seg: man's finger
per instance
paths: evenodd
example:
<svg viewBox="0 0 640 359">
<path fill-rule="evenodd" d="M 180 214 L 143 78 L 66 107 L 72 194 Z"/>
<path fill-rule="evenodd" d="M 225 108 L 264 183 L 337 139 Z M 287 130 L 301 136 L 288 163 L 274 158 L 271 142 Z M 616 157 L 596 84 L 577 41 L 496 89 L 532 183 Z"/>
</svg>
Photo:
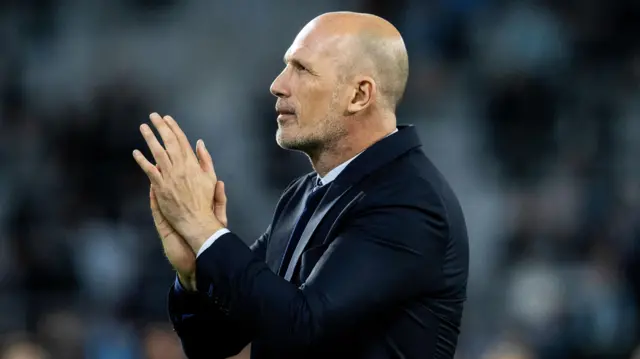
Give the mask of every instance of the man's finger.
<svg viewBox="0 0 640 359">
<path fill-rule="evenodd" d="M 178 143 L 181 147 L 184 155 L 189 156 L 193 153 L 193 151 L 187 137 L 175 120 L 170 116 L 168 115 L 163 117 L 163 119 L 167 125 L 172 131 L 177 139 Z"/>
<path fill-rule="evenodd" d="M 147 175 L 150 181 L 154 185 L 160 185 L 162 182 L 162 177 L 156 166 L 149 162 L 143 154 L 138 150 L 133 150 L 133 156 L 136 161 L 141 168 Z"/>
<path fill-rule="evenodd" d="M 152 184 L 150 187 L 149 195 L 150 199 L 150 206 L 152 211 L 155 211 L 159 210 L 159 206 L 157 200 L 154 189 Z"/>
<path fill-rule="evenodd" d="M 217 181 L 214 194 L 214 214 L 219 221 L 226 227 L 228 223 L 227 220 L 227 215 L 226 211 L 227 199 L 225 191 L 225 186 L 223 181 Z"/>
<path fill-rule="evenodd" d="M 200 163 L 201 169 L 212 177 L 214 181 L 218 179 L 217 178 L 212 158 L 202 140 L 198 140 L 196 147 L 196 151 L 199 163 Z"/>
<path fill-rule="evenodd" d="M 144 124 L 140 126 L 140 131 L 148 146 L 156 162 L 164 168 L 171 168 L 171 161 L 167 153 L 160 143 L 151 129 L 148 125 Z"/>
<path fill-rule="evenodd" d="M 160 224 L 161 220 L 161 209 L 160 211 L 158 200 L 153 185 L 152 186 L 151 184 L 149 193 L 150 203 L 150 207 L 152 215 L 154 222 L 156 225 Z"/>
<path fill-rule="evenodd" d="M 182 160 L 182 150 L 179 143 L 177 138 L 173 132 L 159 114 L 154 112 L 149 117 L 152 123 L 157 130 L 163 142 L 169 157 L 174 165 L 176 162 Z"/>
<path fill-rule="evenodd" d="M 158 201 L 156 191 L 155 193 L 155 188 L 153 184 L 150 185 L 150 190 L 149 194 L 150 198 L 150 206 L 152 211 L 156 212 L 161 213 L 161 212 Z"/>
</svg>

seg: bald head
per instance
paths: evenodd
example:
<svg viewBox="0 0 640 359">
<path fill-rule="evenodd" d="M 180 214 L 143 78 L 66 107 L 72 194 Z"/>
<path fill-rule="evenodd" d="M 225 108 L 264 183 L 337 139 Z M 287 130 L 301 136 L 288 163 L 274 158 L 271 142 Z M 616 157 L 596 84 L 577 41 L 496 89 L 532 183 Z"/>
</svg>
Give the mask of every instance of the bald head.
<svg viewBox="0 0 640 359">
<path fill-rule="evenodd" d="M 318 16 L 306 25 L 300 34 L 313 32 L 318 36 L 333 39 L 333 46 L 328 46 L 326 50 L 328 56 L 334 56 L 336 61 L 340 63 L 342 75 L 346 78 L 356 75 L 365 75 L 373 77 L 376 82 L 379 93 L 379 100 L 389 109 L 394 110 L 402 98 L 405 90 L 409 71 L 408 57 L 404 42 L 400 33 L 391 23 L 380 17 L 371 14 L 348 12 L 331 12 Z"/>
<path fill-rule="evenodd" d="M 358 153 L 396 128 L 395 110 L 404 93 L 408 75 L 408 60 L 403 40 L 397 29 L 387 21 L 374 15 L 345 12 L 335 12 L 321 15 L 309 22 L 296 37 L 284 56 L 285 67 L 271 85 L 271 93 L 277 97 L 278 124 L 277 141 L 281 147 L 303 151 L 313 158 L 337 158 L 353 153 Z M 323 168 L 323 160 L 314 161 L 317 170 Z"/>
</svg>

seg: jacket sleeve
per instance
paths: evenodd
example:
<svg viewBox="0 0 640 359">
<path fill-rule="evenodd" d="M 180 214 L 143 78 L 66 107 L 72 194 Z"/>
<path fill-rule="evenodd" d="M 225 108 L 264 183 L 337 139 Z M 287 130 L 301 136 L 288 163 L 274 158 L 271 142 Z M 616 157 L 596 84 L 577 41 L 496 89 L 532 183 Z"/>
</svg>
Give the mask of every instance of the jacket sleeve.
<svg viewBox="0 0 640 359">
<path fill-rule="evenodd" d="M 196 268 L 198 281 L 198 291 L 194 293 L 176 291 L 175 285 L 171 287 L 168 297 L 169 314 L 175 330 L 180 338 L 185 353 L 189 359 L 205 358 L 210 359 L 226 358 L 238 354 L 255 336 L 255 330 L 240 316 L 236 315 L 221 307 L 218 299 L 211 295 L 218 284 L 206 279 L 207 275 Z M 254 260 L 264 263 L 272 226 L 269 226 L 263 235 L 248 248 L 243 244 L 244 250 L 250 253 Z M 286 188 L 276 207 L 273 220 L 275 222 L 283 207 L 289 199 L 293 188 L 304 181 L 305 175 L 292 181 Z M 203 253 L 197 258 L 200 263 L 209 259 L 201 259 Z M 215 241 L 221 241 L 223 236 Z"/>
<path fill-rule="evenodd" d="M 209 290 L 194 292 L 187 292 L 176 288 L 175 283 L 168 292 L 168 311 L 175 330 L 181 341 L 183 349 L 189 359 L 210 358 L 217 359 L 227 358 L 237 354 L 251 341 L 254 333 L 226 311 L 219 308 L 217 301 L 209 295 Z M 253 256 L 258 260 L 264 261 L 265 253 L 270 229 L 249 247 Z M 214 284 L 209 282 L 209 287 Z"/>
<path fill-rule="evenodd" d="M 280 352 L 294 352 L 311 350 L 328 345 L 362 325 L 377 314 L 417 296 L 438 291 L 443 285 L 442 266 L 448 241 L 448 228 L 444 209 L 440 206 L 422 208 L 406 205 L 379 205 L 370 207 L 353 216 L 329 246 L 304 284 L 299 288 L 275 274 L 233 233 L 225 234 L 197 259 L 197 270 L 203 281 L 198 286 L 209 281 L 214 283 L 213 296 L 222 308 L 239 317 L 253 330 L 262 344 Z"/>
</svg>

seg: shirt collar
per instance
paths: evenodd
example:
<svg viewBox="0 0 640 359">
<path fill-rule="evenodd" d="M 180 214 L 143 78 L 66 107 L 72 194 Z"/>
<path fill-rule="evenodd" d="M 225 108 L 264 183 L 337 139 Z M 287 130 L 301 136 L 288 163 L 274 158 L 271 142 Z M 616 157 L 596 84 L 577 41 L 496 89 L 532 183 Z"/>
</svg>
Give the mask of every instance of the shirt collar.
<svg viewBox="0 0 640 359">
<path fill-rule="evenodd" d="M 318 175 L 316 178 L 316 186 L 323 186 L 328 184 L 335 180 L 338 176 L 347 166 L 350 163 L 362 153 L 362 151 L 356 155 L 348 160 L 339 165 L 330 171 L 323 177 Z M 392 135 L 398 131 L 397 127 L 396 129 L 385 137 L 385 138 Z"/>
</svg>

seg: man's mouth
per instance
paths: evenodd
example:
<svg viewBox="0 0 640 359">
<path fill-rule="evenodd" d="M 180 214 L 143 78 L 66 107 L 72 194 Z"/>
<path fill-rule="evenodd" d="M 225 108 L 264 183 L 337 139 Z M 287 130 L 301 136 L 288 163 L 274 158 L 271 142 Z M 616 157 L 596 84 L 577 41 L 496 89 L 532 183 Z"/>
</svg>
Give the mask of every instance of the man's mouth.
<svg viewBox="0 0 640 359">
<path fill-rule="evenodd" d="M 295 117 L 295 114 L 291 113 L 279 113 L 278 117 L 277 118 L 278 123 L 282 124 Z"/>
<path fill-rule="evenodd" d="M 295 112 L 293 109 L 285 108 L 276 108 L 276 111 L 278 115 L 277 120 L 280 122 L 295 116 Z"/>
</svg>

